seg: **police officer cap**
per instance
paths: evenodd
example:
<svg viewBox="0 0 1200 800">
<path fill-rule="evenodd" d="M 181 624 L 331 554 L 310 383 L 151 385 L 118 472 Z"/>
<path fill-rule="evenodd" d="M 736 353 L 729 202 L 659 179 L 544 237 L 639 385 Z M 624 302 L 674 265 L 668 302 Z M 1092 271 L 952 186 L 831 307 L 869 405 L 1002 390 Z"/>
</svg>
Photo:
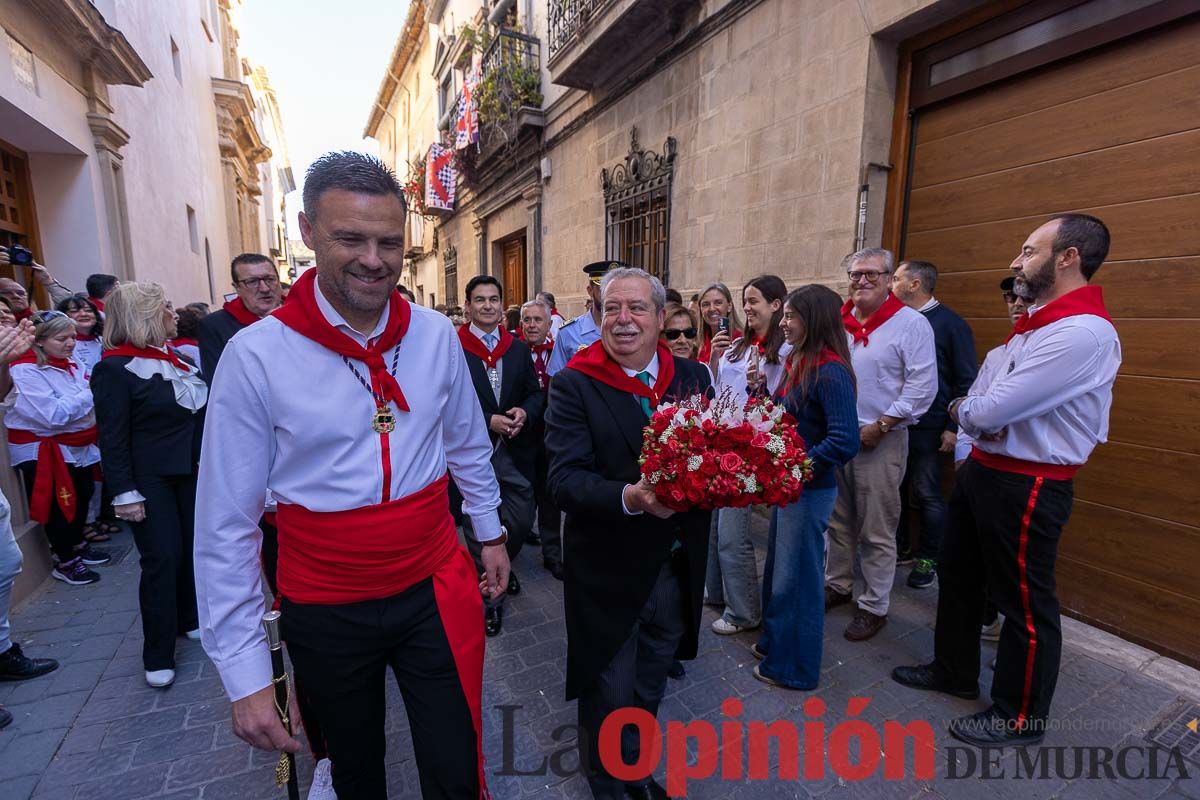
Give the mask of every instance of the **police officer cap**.
<svg viewBox="0 0 1200 800">
<path fill-rule="evenodd" d="M 590 277 L 595 278 L 601 276 L 611 270 L 621 268 L 627 268 L 631 265 L 615 260 L 606 260 L 589 263 L 583 267 L 583 271 Z"/>
</svg>

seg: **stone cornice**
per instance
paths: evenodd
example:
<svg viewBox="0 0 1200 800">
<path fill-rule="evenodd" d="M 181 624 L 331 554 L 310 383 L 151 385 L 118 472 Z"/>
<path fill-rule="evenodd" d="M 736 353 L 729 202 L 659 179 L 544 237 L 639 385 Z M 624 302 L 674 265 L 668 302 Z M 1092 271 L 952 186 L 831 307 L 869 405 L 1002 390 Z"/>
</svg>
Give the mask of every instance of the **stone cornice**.
<svg viewBox="0 0 1200 800">
<path fill-rule="evenodd" d="M 222 155 L 235 158 L 249 166 L 266 161 L 271 157 L 271 150 L 264 142 L 253 116 L 255 103 L 249 86 L 242 82 L 214 77 L 212 82 L 217 118 L 220 150 Z"/>
<path fill-rule="evenodd" d="M 99 113 L 89 112 L 87 116 L 89 126 L 97 146 L 119 157 L 119 150 L 130 141 L 129 134 L 110 117 Z"/>
<path fill-rule="evenodd" d="M 94 65 L 107 84 L 141 86 L 154 76 L 122 32 L 108 24 L 99 10 L 87 0 L 25 0 L 32 7 L 70 43 L 84 62 Z"/>
</svg>

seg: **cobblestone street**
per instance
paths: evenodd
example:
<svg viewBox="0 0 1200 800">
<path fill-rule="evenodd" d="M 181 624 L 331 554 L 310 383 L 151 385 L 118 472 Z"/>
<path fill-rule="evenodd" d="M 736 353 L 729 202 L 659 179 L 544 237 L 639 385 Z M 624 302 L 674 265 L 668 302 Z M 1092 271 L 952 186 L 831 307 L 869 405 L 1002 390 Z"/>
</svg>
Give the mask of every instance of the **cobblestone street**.
<svg viewBox="0 0 1200 800">
<path fill-rule="evenodd" d="M 283 798 L 286 793 L 273 785 L 271 755 L 255 751 L 233 736 L 221 683 L 198 643 L 180 639 L 176 684 L 167 690 L 148 689 L 142 677 L 140 627 L 137 610 L 137 556 L 128 533 L 113 540 L 114 565 L 101 568 L 102 583 L 86 589 L 49 581 L 13 616 L 14 637 L 31 656 L 55 656 L 63 665 L 52 675 L 28 682 L 0 684 L 0 701 L 14 714 L 14 723 L 0 734 L 0 794 L 5 800 L 87 798 Z M 843 607 L 831 615 L 826 635 L 825 678 L 817 694 L 827 703 L 826 731 L 845 718 L 850 696 L 871 698 L 863 717 L 879 730 L 885 720 L 930 719 L 937 738 L 936 781 L 885 781 L 880 772 L 860 783 L 841 782 L 827 770 L 825 780 L 692 781 L 689 798 L 847 797 L 950 798 L 1200 798 L 1200 763 L 1188 761 L 1189 780 L 981 780 L 977 775 L 947 780 L 945 721 L 985 704 L 905 690 L 887 678 L 892 666 L 926 660 L 932 651 L 932 606 L 937 594 L 897 588 L 888 627 L 871 643 L 852 644 L 841 637 L 850 612 Z M 588 798 L 590 794 L 581 776 L 499 774 L 536 772 L 543 759 L 573 742 L 574 705 L 562 698 L 566 648 L 560 587 L 541 567 L 539 551 L 529 547 L 516 562 L 524 591 L 510 602 L 502 635 L 488 641 L 484 702 L 489 784 L 495 798 Z M 1200 701 L 1197 672 L 1076 622 L 1064 620 L 1066 644 L 1053 715 L 1064 727 L 1047 735 L 1047 746 L 1149 746 L 1145 736 L 1161 721 Z M 814 694 L 770 688 L 752 678 L 751 634 L 719 638 L 706 628 L 715 611 L 709 607 L 698 660 L 688 663 L 686 678 L 671 682 L 660 719 L 722 719 L 720 701 L 733 696 L 745 703 L 741 720 L 805 719 L 799 705 Z M 391 797 L 419 796 L 406 719 L 394 684 L 389 686 L 388 755 Z M 503 742 L 503 706 L 510 706 L 512 741 Z M 1014 774 L 1017 756 L 1010 750 L 996 768 Z M 307 755 L 299 763 L 305 785 L 313 767 Z M 994 645 L 984 644 L 984 664 L 991 662 Z M 568 768 L 577 764 L 573 753 L 563 760 Z M 1144 768 L 1145 758 L 1135 758 L 1133 769 Z"/>
</svg>

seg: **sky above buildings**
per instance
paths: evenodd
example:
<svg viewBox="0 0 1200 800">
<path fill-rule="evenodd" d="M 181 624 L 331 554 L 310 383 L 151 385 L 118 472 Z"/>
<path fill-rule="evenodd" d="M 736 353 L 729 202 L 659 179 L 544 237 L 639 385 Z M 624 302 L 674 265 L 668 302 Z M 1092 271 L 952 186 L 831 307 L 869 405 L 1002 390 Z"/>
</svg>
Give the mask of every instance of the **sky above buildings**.
<svg viewBox="0 0 1200 800">
<path fill-rule="evenodd" d="M 368 114 L 408 9 L 408 0 L 246 0 L 241 14 L 241 52 L 256 64 L 266 67 L 280 104 L 292 167 L 298 187 L 302 185 L 304 171 L 312 160 L 328 150 L 349 149 L 377 153 L 377 143 L 361 138 Z M 299 190 L 288 196 L 289 238 L 300 238 L 295 219 L 301 203 Z"/>
</svg>

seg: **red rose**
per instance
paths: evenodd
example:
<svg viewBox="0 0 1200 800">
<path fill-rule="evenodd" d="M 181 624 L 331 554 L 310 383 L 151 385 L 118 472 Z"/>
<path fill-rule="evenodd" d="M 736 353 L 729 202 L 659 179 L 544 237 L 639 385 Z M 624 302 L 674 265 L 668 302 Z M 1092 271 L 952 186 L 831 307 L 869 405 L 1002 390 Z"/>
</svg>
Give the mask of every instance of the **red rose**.
<svg viewBox="0 0 1200 800">
<path fill-rule="evenodd" d="M 754 436 L 750 443 L 752 447 L 759 448 L 766 448 L 766 447 L 770 440 L 770 436 L 766 433 L 761 432 Z"/>
<path fill-rule="evenodd" d="M 674 488 L 670 490 L 668 497 L 672 507 L 684 506 L 687 498 L 684 492 L 678 488 Z"/>
<path fill-rule="evenodd" d="M 722 455 L 720 461 L 720 466 L 723 471 L 730 473 L 736 472 L 741 468 L 744 463 L 742 457 L 735 453 L 729 452 Z"/>
</svg>

